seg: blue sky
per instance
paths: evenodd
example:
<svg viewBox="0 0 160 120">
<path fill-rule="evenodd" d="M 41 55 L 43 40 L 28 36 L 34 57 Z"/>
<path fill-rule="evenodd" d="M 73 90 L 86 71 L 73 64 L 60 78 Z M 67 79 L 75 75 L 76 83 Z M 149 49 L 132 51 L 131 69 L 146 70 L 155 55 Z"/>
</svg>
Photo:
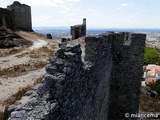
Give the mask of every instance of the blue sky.
<svg viewBox="0 0 160 120">
<path fill-rule="evenodd" d="M 90 28 L 160 28 L 160 0 L 18 0 L 19 2 L 27 4 L 31 6 L 32 10 L 32 21 L 33 27 L 40 27 L 69 26 L 82 23 L 82 19 L 85 18 L 87 19 L 87 27 Z M 0 0 L 0 7 L 5 7 L 13 3 L 13 0 Z"/>
</svg>

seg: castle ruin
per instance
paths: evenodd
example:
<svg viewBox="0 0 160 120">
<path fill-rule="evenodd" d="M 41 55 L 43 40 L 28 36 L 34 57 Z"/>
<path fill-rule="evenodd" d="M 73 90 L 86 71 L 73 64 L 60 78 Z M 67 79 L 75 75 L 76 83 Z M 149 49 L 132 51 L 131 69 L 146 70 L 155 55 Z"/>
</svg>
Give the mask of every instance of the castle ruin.
<svg viewBox="0 0 160 120">
<path fill-rule="evenodd" d="M 83 19 L 83 24 L 81 25 L 77 25 L 71 26 L 71 32 L 72 40 L 76 39 L 83 36 L 86 36 L 86 18 Z"/>
<path fill-rule="evenodd" d="M 6 9 L 2 8 L 0 8 L 0 27 L 5 26 L 5 27 L 10 29 L 13 30 L 17 30 L 32 31 L 31 13 L 31 7 L 27 5 L 19 3 L 20 2 L 16 1 L 11 5 L 9 7 L 8 5 Z"/>
<path fill-rule="evenodd" d="M 50 65 L 46 66 L 46 71 L 47 73 L 44 79 L 36 86 L 31 90 L 26 92 L 25 96 L 29 98 L 28 101 L 23 100 L 17 100 L 14 105 L 9 106 L 7 113 L 8 113 L 8 120 L 27 120 L 31 119 L 42 120 L 124 120 L 139 119 L 137 118 L 126 118 L 125 115 L 126 113 L 130 114 L 134 114 L 138 113 L 140 89 L 142 77 L 143 58 L 145 43 L 146 35 L 137 33 L 112 33 L 114 32 L 96 36 L 92 36 L 82 37 L 78 39 L 86 44 L 76 44 L 71 41 L 62 43 L 59 45 L 60 49 L 56 52 L 55 56 L 50 59 Z"/>
</svg>

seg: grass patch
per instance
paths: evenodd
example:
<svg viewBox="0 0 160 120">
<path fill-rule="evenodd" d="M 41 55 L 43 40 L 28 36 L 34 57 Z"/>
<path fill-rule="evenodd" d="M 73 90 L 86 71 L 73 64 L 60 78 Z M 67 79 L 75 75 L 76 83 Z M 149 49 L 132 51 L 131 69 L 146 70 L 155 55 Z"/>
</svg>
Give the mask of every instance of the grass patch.
<svg viewBox="0 0 160 120">
<path fill-rule="evenodd" d="M 17 53 L 22 52 L 23 48 L 13 48 L 11 49 L 0 49 L 0 57 L 5 57 L 11 55 L 13 55 Z"/>
<path fill-rule="evenodd" d="M 16 65 L 9 68 L 4 69 L 0 70 L 0 76 L 3 76 L 5 78 L 12 77 L 16 77 L 21 75 L 26 74 L 30 71 L 36 70 L 44 67 L 48 64 L 50 63 L 47 61 L 30 61 L 29 63 L 25 64 Z"/>
<path fill-rule="evenodd" d="M 50 49 L 46 46 L 41 47 L 43 48 L 33 50 L 29 52 L 26 52 L 16 56 L 16 57 L 21 58 L 22 57 L 29 56 L 30 58 L 34 58 L 47 57 L 49 58 L 53 56 L 54 52 L 54 50 L 52 49 Z"/>
<path fill-rule="evenodd" d="M 53 56 L 54 50 L 50 49 L 46 46 L 43 46 L 43 47 L 37 50 L 34 50 L 30 52 L 29 57 L 34 58 L 45 57 L 49 57 Z"/>
</svg>

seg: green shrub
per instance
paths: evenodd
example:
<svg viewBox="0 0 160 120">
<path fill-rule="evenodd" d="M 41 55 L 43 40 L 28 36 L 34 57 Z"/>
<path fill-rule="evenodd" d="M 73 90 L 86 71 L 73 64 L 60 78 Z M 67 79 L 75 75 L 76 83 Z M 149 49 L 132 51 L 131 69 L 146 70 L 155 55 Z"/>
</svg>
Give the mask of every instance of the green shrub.
<svg viewBox="0 0 160 120">
<path fill-rule="evenodd" d="M 144 59 L 144 63 L 147 64 L 160 64 L 160 51 L 159 53 L 156 49 L 152 48 L 145 48 Z"/>
</svg>

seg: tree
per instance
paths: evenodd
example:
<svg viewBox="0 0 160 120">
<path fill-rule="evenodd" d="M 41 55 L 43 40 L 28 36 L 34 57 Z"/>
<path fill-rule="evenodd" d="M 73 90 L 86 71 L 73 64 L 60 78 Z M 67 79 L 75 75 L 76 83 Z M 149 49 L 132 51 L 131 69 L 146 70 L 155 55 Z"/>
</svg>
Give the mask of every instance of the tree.
<svg viewBox="0 0 160 120">
<path fill-rule="evenodd" d="M 144 59 L 144 63 L 147 64 L 160 64 L 160 51 L 159 53 L 156 49 L 152 48 L 145 48 Z"/>
</svg>

